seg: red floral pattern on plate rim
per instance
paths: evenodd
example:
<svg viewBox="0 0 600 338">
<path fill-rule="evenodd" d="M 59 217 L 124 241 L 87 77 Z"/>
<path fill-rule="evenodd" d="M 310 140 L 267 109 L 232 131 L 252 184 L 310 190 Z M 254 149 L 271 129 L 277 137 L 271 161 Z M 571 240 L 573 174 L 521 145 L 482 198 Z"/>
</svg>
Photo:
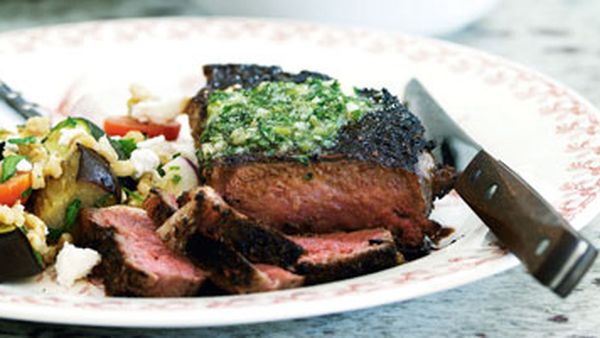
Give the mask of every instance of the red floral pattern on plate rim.
<svg viewBox="0 0 600 338">
<path fill-rule="evenodd" d="M 337 29 L 314 24 L 287 22 L 283 23 L 245 19 L 181 19 L 155 20 L 141 19 L 68 25 L 6 33 L 0 36 L 0 53 L 33 52 L 48 46 L 77 47 L 102 38 L 115 43 L 129 43 L 139 38 L 161 35 L 173 40 L 183 40 L 207 34 L 229 40 L 243 39 L 244 36 L 261 34 L 274 43 L 284 43 L 289 40 L 298 39 L 327 48 L 334 48 L 344 45 L 360 48 L 370 53 L 396 53 L 419 63 L 437 63 L 456 73 L 473 73 L 487 86 L 506 86 L 519 100 L 530 100 L 538 104 L 541 117 L 553 119 L 556 135 L 569 141 L 565 150 L 573 159 L 567 169 L 571 177 L 561 185 L 560 211 L 569 221 L 581 214 L 597 197 L 600 190 L 600 164 L 597 159 L 600 154 L 600 141 L 595 136 L 600 130 L 598 116 L 590 105 L 570 91 L 541 75 L 488 54 L 435 40 L 361 29 Z M 139 311 L 164 310 L 217 309 L 280 304 L 300 301 L 305 302 L 357 295 L 395 288 L 463 272 L 507 258 L 506 251 L 493 245 L 469 252 L 452 255 L 442 264 L 391 276 L 386 275 L 374 281 L 359 279 L 329 285 L 326 289 L 315 287 L 257 295 L 210 298 L 203 299 L 137 300 L 114 298 L 64 297 L 45 295 L 24 295 L 0 290 L 0 303 L 54 307 L 58 306 L 107 311 L 135 310 Z"/>
</svg>

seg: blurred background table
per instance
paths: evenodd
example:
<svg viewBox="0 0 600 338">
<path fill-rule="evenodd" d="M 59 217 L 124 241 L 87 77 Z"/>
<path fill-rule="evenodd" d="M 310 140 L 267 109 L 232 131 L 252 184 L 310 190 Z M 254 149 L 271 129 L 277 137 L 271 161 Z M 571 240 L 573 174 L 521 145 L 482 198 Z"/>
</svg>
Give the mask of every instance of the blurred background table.
<svg viewBox="0 0 600 338">
<path fill-rule="evenodd" d="M 520 268 L 459 288 L 410 301 L 349 313 L 315 318 L 254 325 L 203 329 L 167 330 L 114 329 L 59 326 L 0 320 L 0 337 L 27 336 L 39 337 L 102 336 L 110 337 L 191 336 L 232 336 L 313 337 L 332 336 L 481 337 L 600 337 L 600 262 L 599 260 L 568 299 L 561 300 L 540 286 Z M 600 107 L 600 19 L 600 1 L 590 0 L 504 0 L 487 17 L 464 30 L 447 35 L 442 38 L 501 55 L 546 73 L 578 91 L 596 105 Z M 139 1 L 0 0 L 0 31 L 60 23 L 138 16 L 202 15 L 207 13 L 201 2 L 193 0 L 177 1 L 145 0 Z M 595 222 L 582 231 L 595 245 L 600 247 L 600 222 Z"/>
</svg>

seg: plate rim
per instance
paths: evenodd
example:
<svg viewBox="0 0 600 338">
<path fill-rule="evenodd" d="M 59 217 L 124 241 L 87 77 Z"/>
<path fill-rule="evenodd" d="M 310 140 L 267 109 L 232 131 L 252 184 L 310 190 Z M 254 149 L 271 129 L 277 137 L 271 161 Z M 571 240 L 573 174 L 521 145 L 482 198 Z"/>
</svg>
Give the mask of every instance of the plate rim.
<svg viewBox="0 0 600 338">
<path fill-rule="evenodd" d="M 385 293 L 375 298 L 373 293 L 348 296 L 352 299 L 362 297 L 364 302 L 350 306 L 341 301 L 331 306 L 305 312 L 301 314 L 293 311 L 281 311 L 264 319 L 259 316 L 242 316 L 242 320 L 223 320 L 219 322 L 216 318 L 211 322 L 192 322 L 184 318 L 172 318 L 167 321 L 155 321 L 141 325 L 132 324 L 131 319 L 119 314 L 118 310 L 110 311 L 110 315 L 98 321 L 97 312 L 91 311 L 88 316 L 65 319 L 60 311 L 45 317 L 35 316 L 36 312 L 25 306 L 16 308 L 12 305 L 0 302 L 0 313 L 2 318 L 74 325 L 112 326 L 119 327 L 202 327 L 243 324 L 308 317 L 356 310 L 385 304 L 398 302 L 453 288 L 486 278 L 519 265 L 517 259 L 510 254 L 504 254 L 490 266 L 483 265 L 442 277 L 450 280 L 451 285 L 441 284 L 411 296 L 389 300 L 380 299 Z M 267 18 L 269 19 L 238 17 L 163 17 L 159 18 L 127 18 L 112 20 L 98 20 L 13 30 L 0 33 L 0 41 L 9 37 L 31 34 L 42 34 L 54 30 L 79 28 L 96 25 L 110 26 L 116 24 L 129 25 L 138 23 L 192 22 L 200 21 L 205 22 L 223 21 L 246 22 L 255 22 L 278 26 L 299 25 L 310 25 L 322 30 L 348 31 L 354 29 L 364 30 L 373 35 L 393 36 L 418 41 L 427 45 L 440 45 L 453 50 L 457 50 L 469 56 L 478 56 L 493 61 L 502 66 L 507 66 L 521 71 L 563 90 L 584 106 L 595 116 L 599 116 L 600 112 L 586 99 L 569 87 L 552 78 L 526 66 L 503 57 L 470 47 L 447 41 L 401 33 L 354 26 L 342 28 L 334 25 L 313 23 L 296 20 Z M 579 214 L 571 221 L 576 228 L 580 229 L 598 218 L 600 213 L 588 213 L 584 215 Z M 596 198 L 586 210 L 592 209 L 594 205 L 600 205 L 600 201 Z M 47 311 L 47 307 L 37 307 L 36 311 Z M 241 311 L 247 312 L 249 308 L 241 308 Z M 306 287 L 297 290 L 304 290 L 312 287 Z M 131 301 L 148 301 L 144 299 Z M 287 303 L 292 306 L 298 303 Z M 232 298 L 241 296 L 228 296 Z M 346 282 L 342 281 L 333 284 Z"/>
</svg>

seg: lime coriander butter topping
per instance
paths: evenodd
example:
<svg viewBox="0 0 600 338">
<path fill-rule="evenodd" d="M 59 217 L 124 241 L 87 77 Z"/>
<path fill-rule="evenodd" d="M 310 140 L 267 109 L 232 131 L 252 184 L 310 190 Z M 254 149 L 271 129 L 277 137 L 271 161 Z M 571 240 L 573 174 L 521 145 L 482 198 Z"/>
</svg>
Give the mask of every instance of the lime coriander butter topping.
<svg viewBox="0 0 600 338">
<path fill-rule="evenodd" d="M 201 150 L 198 155 L 203 160 L 255 151 L 270 156 L 292 153 L 301 156 L 317 154 L 324 149 L 335 147 L 339 130 L 346 125 L 360 120 L 363 115 L 374 108 L 375 104 L 371 99 L 357 95 L 356 91 L 350 95 L 344 93 L 337 81 L 309 78 L 304 83 L 286 82 L 263 82 L 251 89 L 244 89 L 234 86 L 224 90 L 216 90 L 210 94 L 207 109 L 207 121 L 201 137 Z"/>
</svg>

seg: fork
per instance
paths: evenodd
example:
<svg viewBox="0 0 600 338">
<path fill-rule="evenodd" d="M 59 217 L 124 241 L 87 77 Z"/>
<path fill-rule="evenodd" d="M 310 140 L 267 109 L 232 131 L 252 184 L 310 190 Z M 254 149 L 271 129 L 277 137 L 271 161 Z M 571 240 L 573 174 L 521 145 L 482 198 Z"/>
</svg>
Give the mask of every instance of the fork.
<svg viewBox="0 0 600 338">
<path fill-rule="evenodd" d="M 28 101 L 24 99 L 20 93 L 14 90 L 10 87 L 4 82 L 0 80 L 0 100 L 4 101 L 12 110 L 24 118 L 27 119 L 38 116 L 48 115 L 40 106 L 34 103 Z"/>
</svg>

